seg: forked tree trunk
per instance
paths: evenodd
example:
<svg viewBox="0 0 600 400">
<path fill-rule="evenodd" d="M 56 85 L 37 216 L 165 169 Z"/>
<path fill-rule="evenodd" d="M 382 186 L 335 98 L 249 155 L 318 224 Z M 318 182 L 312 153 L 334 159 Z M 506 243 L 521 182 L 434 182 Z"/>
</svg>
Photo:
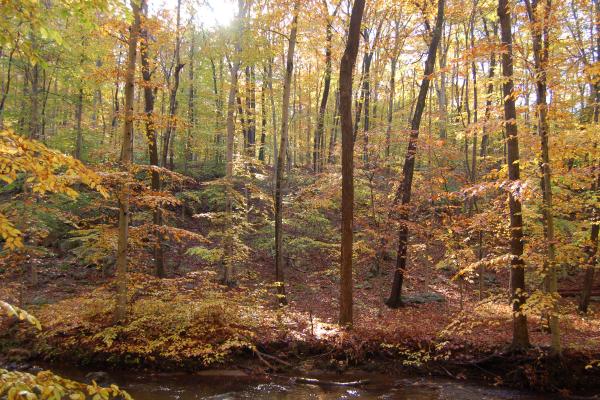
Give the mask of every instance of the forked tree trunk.
<svg viewBox="0 0 600 400">
<path fill-rule="evenodd" d="M 514 190 L 509 189 L 508 193 L 510 220 L 510 243 L 511 261 L 510 282 L 511 302 L 513 310 L 513 337 L 511 346 L 513 350 L 521 350 L 530 346 L 527 327 L 527 318 L 522 309 L 526 301 L 525 286 L 525 275 L 523 255 L 523 230 L 522 207 L 520 198 L 514 194 Z M 497 12 L 499 17 L 501 32 L 501 42 L 503 49 L 502 57 L 504 112 L 504 121 L 506 140 L 509 182 L 519 185 L 520 175 L 518 131 L 517 129 L 513 73 L 512 27 L 510 11 L 508 7 L 508 0 L 499 0 Z"/>
<path fill-rule="evenodd" d="M 283 263 L 283 236 L 282 215 L 283 197 L 282 184 L 288 139 L 289 119 L 289 108 L 291 89 L 291 83 L 294 63 L 293 62 L 296 43 L 298 14 L 299 4 L 300 0 L 296 0 L 294 4 L 294 11 L 291 30 L 289 38 L 288 50 L 286 64 L 286 72 L 284 80 L 282 107 L 282 120 L 280 142 L 280 146 L 276 168 L 275 193 L 275 280 L 280 304 L 284 304 L 287 302 L 285 293 Z"/>
<path fill-rule="evenodd" d="M 355 0 L 351 14 L 346 45 L 340 66 L 339 85 L 339 105 L 342 134 L 342 216 L 341 239 L 340 284 L 340 306 L 339 325 L 351 327 L 353 323 L 353 283 L 352 279 L 353 267 L 352 255 L 353 251 L 353 217 L 354 195 L 353 175 L 354 129 L 352 122 L 352 89 L 353 73 L 358 51 L 361 23 L 365 5 L 365 0 Z"/>
<path fill-rule="evenodd" d="M 394 204 L 401 200 L 401 208 L 399 214 L 400 227 L 398 234 L 398 248 L 395 271 L 390 296 L 386 302 L 387 307 L 396 308 L 403 304 L 401 299 L 404 274 L 406 267 L 409 232 L 408 225 L 412 186 L 420 124 L 425 106 L 431 78 L 435 65 L 437 50 L 441 36 L 444 18 L 445 0 L 438 0 L 436 21 L 432 34 L 424 70 L 424 76 L 421 83 L 414 113 L 412 120 L 408 146 L 403 167 L 402 180 L 399 185 Z"/>
<path fill-rule="evenodd" d="M 132 0 L 131 5 L 134 19 L 130 29 L 128 44 L 128 51 L 127 66 L 125 78 L 125 113 L 121 153 L 121 165 L 124 171 L 128 173 L 133 159 L 133 125 L 134 91 L 136 60 L 136 49 L 139 36 L 141 23 L 140 18 L 140 6 L 144 7 L 145 0 L 141 0 L 141 6 Z M 117 298 L 116 312 L 115 317 L 117 321 L 122 321 L 126 318 L 127 300 L 127 279 L 128 247 L 129 201 L 129 188 L 127 183 L 123 183 L 118 194 L 119 221 L 117 257 L 116 264 Z"/>
</svg>

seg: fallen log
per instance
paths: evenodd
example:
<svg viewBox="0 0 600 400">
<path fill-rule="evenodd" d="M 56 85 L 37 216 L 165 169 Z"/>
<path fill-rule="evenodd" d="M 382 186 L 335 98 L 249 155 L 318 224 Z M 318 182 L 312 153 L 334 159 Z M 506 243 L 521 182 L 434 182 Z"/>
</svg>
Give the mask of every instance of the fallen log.
<svg viewBox="0 0 600 400">
<path fill-rule="evenodd" d="M 295 378 L 295 382 L 301 384 L 307 384 L 325 386 L 337 386 L 352 387 L 365 385 L 369 383 L 369 380 L 363 380 L 343 382 L 331 381 L 324 380 L 312 378 L 298 377 Z"/>
</svg>

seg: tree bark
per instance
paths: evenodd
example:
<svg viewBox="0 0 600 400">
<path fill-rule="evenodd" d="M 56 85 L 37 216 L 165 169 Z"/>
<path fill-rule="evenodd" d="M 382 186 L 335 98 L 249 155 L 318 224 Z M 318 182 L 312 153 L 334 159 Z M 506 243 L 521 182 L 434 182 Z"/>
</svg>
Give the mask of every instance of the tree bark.
<svg viewBox="0 0 600 400">
<path fill-rule="evenodd" d="M 332 67 L 332 63 L 331 59 L 332 51 L 331 47 L 332 43 L 332 28 L 330 19 L 328 15 L 326 31 L 326 45 L 325 54 L 326 60 L 323 92 L 317 119 L 317 125 L 315 133 L 313 151 L 313 172 L 316 173 L 320 172 L 322 165 L 322 156 L 320 153 L 321 144 L 324 131 L 324 121 L 330 89 Z"/>
<path fill-rule="evenodd" d="M 555 246 L 554 223 L 552 205 L 552 179 L 549 150 L 549 134 L 547 94 L 547 75 L 549 56 L 549 20 L 551 8 L 551 0 L 543 0 L 543 4 L 536 0 L 525 0 L 528 16 L 531 24 L 535 74 L 536 80 L 536 96 L 537 128 L 540 139 L 541 159 L 540 165 L 541 179 L 541 187 L 543 195 L 542 211 L 546 249 L 546 258 L 544 262 L 544 268 L 546 273 L 544 290 L 553 297 L 553 304 L 550 314 L 551 348 L 553 353 L 557 354 L 561 353 L 561 348 L 558 315 L 558 294 L 555 252 Z M 543 7 L 542 20 L 540 21 L 538 10 Z"/>
<path fill-rule="evenodd" d="M 243 31 L 243 18 L 245 14 L 245 7 L 244 0 L 238 0 L 239 10 L 235 22 L 238 26 L 235 48 L 234 60 L 230 65 L 230 84 L 227 107 L 226 127 L 227 131 L 226 144 L 226 182 L 225 187 L 226 229 L 231 229 L 233 222 L 232 198 L 231 191 L 233 187 L 233 161 L 235 126 L 235 111 L 236 95 L 238 88 L 238 73 L 240 68 L 241 62 L 239 58 L 241 51 L 241 42 Z M 230 232 L 226 232 L 224 239 L 224 250 L 222 262 L 223 266 L 223 271 L 222 282 L 229 287 L 234 286 L 236 282 L 233 261 L 232 263 L 233 239 Z"/>
<path fill-rule="evenodd" d="M 283 263 L 283 237 L 282 214 L 283 198 L 282 185 L 285 163 L 288 139 L 289 119 L 289 105 L 290 101 L 292 77 L 294 64 L 294 55 L 297 37 L 298 12 L 300 4 L 300 0 L 296 0 L 294 4 L 294 11 L 288 45 L 288 50 L 286 62 L 286 72 L 284 80 L 282 107 L 282 120 L 280 142 L 280 146 L 276 168 L 275 197 L 275 281 L 277 286 L 279 302 L 284 305 L 287 302 L 285 293 Z"/>
<path fill-rule="evenodd" d="M 516 188 L 510 187 L 508 193 L 510 220 L 510 243 L 511 261 L 510 282 L 511 302 L 513 310 L 513 336 L 511 348 L 516 351 L 529 347 L 529 339 L 527 327 L 527 318 L 522 309 L 526 301 L 525 286 L 525 275 L 523 255 L 523 228 L 521 199 L 515 194 Z M 499 0 L 497 12 L 499 17 L 501 32 L 501 43 L 504 51 L 502 56 L 504 111 L 504 122 L 506 139 L 509 182 L 515 186 L 520 184 L 520 174 L 518 132 L 517 128 L 513 74 L 512 22 L 507 0 Z"/>
<path fill-rule="evenodd" d="M 589 306 L 591 293 L 598 261 L 597 256 L 599 245 L 600 217 L 600 207 L 597 206 L 592 208 L 592 223 L 590 233 L 590 243 L 587 247 L 588 258 L 579 306 L 579 311 L 586 314 Z M 592 91 L 594 97 L 593 122 L 597 127 L 600 117 L 600 77 L 596 74 L 593 78 Z M 596 37 L 595 44 L 595 56 L 594 61 L 599 63 L 600 59 L 600 0 L 593 0 L 595 15 Z M 595 173 L 595 179 L 592 185 L 592 196 L 598 198 L 600 189 L 600 161 L 596 160 Z M 597 142 L 593 145 L 597 146 Z"/>
<path fill-rule="evenodd" d="M 144 94 L 144 104 L 146 137 L 148 144 L 148 150 L 150 165 L 159 167 L 157 139 L 154 111 L 156 91 L 156 87 L 152 83 L 152 72 L 150 68 L 149 45 L 149 34 L 146 27 L 142 27 L 140 35 L 140 39 L 141 67 L 144 84 L 143 90 Z M 164 263 L 163 238 L 160 232 L 160 226 L 162 226 L 162 213 L 159 206 L 153 212 L 153 221 L 155 228 L 155 234 L 156 242 L 154 248 L 154 259 L 155 273 L 157 277 L 161 278 L 165 276 Z M 151 176 L 151 189 L 157 193 L 161 188 L 160 175 L 158 171 L 152 169 Z M 142 5 L 142 12 L 145 18 L 147 18 L 148 8 L 147 3 L 144 1 Z"/>
<path fill-rule="evenodd" d="M 74 157 L 81 160 L 83 148 L 83 138 L 82 125 L 83 103 L 83 90 L 81 87 L 78 92 L 77 102 L 76 107 L 76 144 L 75 148 Z"/>
<path fill-rule="evenodd" d="M 342 135 L 342 216 L 340 274 L 340 306 L 339 325 L 351 327 L 353 323 L 353 283 L 352 279 L 353 269 L 352 255 L 353 251 L 353 226 L 354 192 L 353 174 L 354 170 L 353 160 L 354 144 L 354 128 L 352 124 L 352 93 L 353 73 L 358 51 L 361 23 L 365 5 L 365 0 L 355 0 L 351 14 L 345 50 L 340 64 L 339 85 L 339 106 Z"/>
<path fill-rule="evenodd" d="M 191 143 L 192 136 L 195 126 L 195 83 L 194 81 L 195 77 L 194 72 L 195 46 L 195 39 L 196 35 L 193 26 L 193 19 L 190 25 L 192 26 L 189 59 L 189 68 L 188 75 L 189 80 L 188 103 L 188 127 L 184 150 L 184 174 L 187 174 L 188 166 L 188 162 L 192 160 Z M 213 70 L 213 82 L 216 88 L 214 65 L 214 63 L 211 63 Z"/>
<path fill-rule="evenodd" d="M 176 30 L 176 40 L 174 53 L 175 67 L 173 75 L 174 79 L 174 82 L 170 89 L 169 102 L 169 116 L 165 133 L 163 137 L 163 146 L 162 151 L 161 166 L 166 167 L 172 170 L 174 166 L 173 163 L 173 145 L 177 124 L 175 120 L 176 116 L 178 103 L 176 98 L 180 80 L 180 73 L 184 66 L 181 62 L 180 55 L 181 40 L 180 33 L 180 18 L 181 0 L 178 0 L 177 5 Z M 169 163 L 167 163 L 167 158 L 169 155 Z"/>
<path fill-rule="evenodd" d="M 265 159 L 266 134 L 267 118 L 266 98 L 267 78 L 267 70 L 266 65 L 263 70 L 263 80 L 261 88 L 261 134 L 259 151 L 258 156 L 258 160 L 264 163 Z"/>
<path fill-rule="evenodd" d="M 404 273 L 406 269 L 406 262 L 408 245 L 409 231 L 407 223 L 410 217 L 409 208 L 412 191 L 412 185 L 420 124 L 425 106 L 431 78 L 435 65 L 436 55 L 442 32 L 444 17 L 445 0 L 438 0 L 436 21 L 429 46 L 424 69 L 424 76 L 421 83 L 412 121 L 408 146 L 404 162 L 402 180 L 399 185 L 394 204 L 401 199 L 401 207 L 399 216 L 400 224 L 398 235 L 398 251 L 396 261 L 396 266 L 390 296 L 386 302 L 387 307 L 396 308 L 402 305 L 402 298 L 401 300 Z"/>
<path fill-rule="evenodd" d="M 121 153 L 121 165 L 124 171 L 128 173 L 133 160 L 133 124 L 134 92 L 136 61 L 136 49 L 141 27 L 140 12 L 140 7 L 135 0 L 131 0 L 131 6 L 134 19 L 130 28 L 130 33 L 128 43 L 128 49 L 127 66 L 125 78 L 125 113 Z M 126 318 L 127 297 L 128 232 L 129 216 L 129 188 L 127 183 L 123 183 L 118 196 L 119 220 L 119 230 L 116 269 L 117 293 L 116 320 L 121 322 Z M 142 6 L 146 0 L 141 0 Z"/>
</svg>

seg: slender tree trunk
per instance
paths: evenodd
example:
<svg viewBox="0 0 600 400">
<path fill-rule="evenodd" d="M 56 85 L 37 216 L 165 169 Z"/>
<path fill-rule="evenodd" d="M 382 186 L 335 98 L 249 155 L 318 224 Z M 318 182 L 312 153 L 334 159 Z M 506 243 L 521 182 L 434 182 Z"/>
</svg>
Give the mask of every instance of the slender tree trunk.
<svg viewBox="0 0 600 400">
<path fill-rule="evenodd" d="M 403 167 L 402 180 L 399 186 L 394 203 L 401 199 L 400 226 L 398 234 L 398 250 L 395 271 L 390 296 L 386 302 L 387 307 L 396 308 L 402 305 L 402 290 L 407 254 L 409 232 L 407 223 L 410 215 L 409 209 L 412 191 L 412 185 L 420 124 L 425 105 L 431 77 L 435 66 L 435 60 L 443 26 L 444 16 L 445 0 L 438 0 L 436 20 L 428 50 L 424 71 L 424 76 L 421 83 L 413 117 L 411 124 L 411 129 L 408 146 Z"/>
<path fill-rule="evenodd" d="M 325 52 L 326 60 L 324 83 L 323 92 L 318 115 L 313 148 L 313 172 L 317 173 L 320 172 L 322 157 L 319 150 L 321 146 L 322 139 L 324 132 L 324 121 L 330 89 L 332 67 L 331 56 L 332 52 L 331 48 L 332 38 L 332 29 L 331 22 L 328 17 L 326 32 L 326 48 Z"/>
<path fill-rule="evenodd" d="M 226 128 L 227 128 L 226 147 L 226 184 L 225 189 L 226 229 L 230 231 L 225 233 L 224 242 L 224 250 L 222 262 L 223 266 L 223 271 L 222 282 L 228 286 L 234 286 L 236 282 L 233 260 L 232 261 L 233 245 L 232 229 L 233 221 L 232 209 L 233 169 L 234 141 L 235 131 L 235 110 L 236 94 L 238 90 L 238 75 L 241 63 L 240 59 L 241 47 L 241 43 L 243 32 L 243 18 L 246 12 L 244 0 L 238 0 L 239 12 L 235 22 L 238 26 L 235 48 L 234 59 L 230 66 L 230 84 L 227 107 Z"/>
<path fill-rule="evenodd" d="M 12 69 L 14 52 L 18 49 L 18 44 L 16 44 L 11 50 L 9 54 L 8 61 L 6 81 L 2 81 L 2 95 L 0 99 L 0 129 L 4 129 L 4 116 L 5 102 L 10 91 L 11 79 L 12 75 L 11 74 Z"/>
<path fill-rule="evenodd" d="M 77 99 L 76 110 L 76 144 L 75 148 L 74 157 L 81 160 L 83 148 L 83 138 L 82 125 L 83 103 L 83 88 L 80 88 Z"/>
<path fill-rule="evenodd" d="M 161 166 L 166 167 L 172 170 L 174 166 L 173 163 L 173 145 L 177 124 L 175 120 L 176 116 L 178 103 L 176 98 L 180 80 L 180 73 L 184 66 L 181 62 L 180 55 L 181 40 L 180 33 L 180 18 L 181 0 L 178 0 L 177 5 L 176 32 L 176 40 L 174 53 L 175 67 L 173 75 L 174 81 L 173 85 L 170 89 L 169 102 L 169 116 L 165 133 L 163 137 L 163 142 Z M 170 156 L 169 163 L 167 163 L 167 157 Z"/>
<path fill-rule="evenodd" d="M 587 313 L 589 305 L 591 293 L 594 281 L 595 271 L 598 262 L 597 255 L 599 244 L 600 218 L 600 207 L 597 206 L 592 208 L 592 223 L 590 231 L 590 243 L 587 247 L 588 258 L 579 306 L 579 310 L 583 313 Z M 600 76 L 597 74 L 593 75 L 592 93 L 594 101 L 593 114 L 593 123 L 597 128 L 600 117 Z M 596 32 L 595 39 L 595 53 L 594 62 L 600 62 L 600 0 L 593 0 Z M 600 161 L 596 160 L 596 166 L 592 169 L 595 173 L 595 179 L 592 185 L 592 195 L 598 198 L 600 189 Z M 599 145 L 595 142 L 594 146 Z"/>
<path fill-rule="evenodd" d="M 140 7 L 135 0 L 131 0 L 131 5 L 134 19 L 130 28 L 130 33 L 128 43 L 128 49 L 127 66 L 125 78 L 125 115 L 123 127 L 123 138 L 121 152 L 121 163 L 124 170 L 128 172 L 133 160 L 133 126 L 134 92 L 136 61 L 136 49 L 141 26 L 140 15 Z M 128 232 L 129 216 L 129 187 L 128 183 L 123 183 L 118 195 L 119 221 L 119 229 L 116 268 L 117 291 L 116 320 L 122 321 L 126 318 L 127 297 Z M 141 1 L 143 8 L 145 0 Z"/>
<path fill-rule="evenodd" d="M 247 66 L 245 70 L 246 82 L 246 104 L 247 126 L 246 132 L 247 136 L 246 148 L 246 152 L 249 157 L 254 158 L 256 153 L 255 147 L 256 143 L 256 111 L 255 76 L 254 66 Z"/>
<path fill-rule="evenodd" d="M 31 139 L 40 140 L 39 113 L 39 64 L 36 62 L 32 67 L 30 71 L 31 76 L 30 77 L 31 90 L 30 95 L 30 109 L 29 132 L 29 136 Z"/>
<path fill-rule="evenodd" d="M 389 101 L 388 105 L 387 126 L 386 132 L 385 153 L 386 163 L 389 163 L 391 143 L 391 136 L 393 117 L 394 108 L 395 88 L 395 79 L 397 64 L 397 52 L 392 56 L 391 65 L 390 77 L 389 86 Z"/>
<path fill-rule="evenodd" d="M 447 83 L 447 75 L 446 70 L 448 52 L 450 44 L 451 26 L 449 28 L 447 36 L 445 30 L 446 23 L 444 23 L 440 40 L 440 45 L 438 46 L 439 58 L 438 64 L 440 68 L 439 81 L 439 88 L 436 83 L 436 89 L 438 96 L 438 111 L 439 117 L 438 121 L 439 131 L 439 138 L 443 140 L 447 138 L 448 110 Z"/>
<path fill-rule="evenodd" d="M 337 136 L 339 121 L 339 90 L 336 90 L 335 103 L 334 111 L 333 116 L 333 123 L 331 129 L 330 135 L 330 139 L 328 151 L 328 164 L 335 164 L 335 157 L 334 153 L 337 140 Z"/>
<path fill-rule="evenodd" d="M 273 169 L 276 170 L 276 166 L 278 158 L 277 128 L 276 113 L 274 96 L 273 85 L 273 73 L 272 68 L 273 64 L 273 60 L 269 58 L 268 69 L 268 84 L 270 101 L 272 121 L 273 137 Z M 276 180 L 276 172 L 274 175 L 274 181 Z M 273 183 L 273 188 L 275 185 L 275 181 Z"/>
<path fill-rule="evenodd" d="M 561 350 L 558 314 L 558 299 L 555 251 L 554 221 L 553 216 L 550 157 L 549 152 L 549 127 L 547 115 L 548 110 L 547 97 L 547 73 L 549 57 L 549 23 L 551 0 L 543 0 L 542 4 L 537 0 L 525 0 L 527 11 L 532 28 L 532 36 L 536 82 L 537 108 L 537 128 L 540 139 L 541 157 L 540 167 L 541 177 L 541 187 L 543 195 L 542 213 L 543 217 L 546 246 L 546 258 L 543 263 L 546 273 L 544 290 L 554 298 L 554 304 L 550 313 L 551 349 L 555 354 L 559 354 Z M 538 11 L 541 6 L 543 10 L 541 21 Z"/>
<path fill-rule="evenodd" d="M 284 80 L 282 107 L 282 119 L 280 145 L 276 169 L 275 198 L 275 279 L 278 290 L 278 295 L 280 304 L 284 304 L 287 302 L 285 293 L 283 265 L 283 230 L 282 219 L 283 197 L 282 184 L 285 162 L 288 139 L 289 117 L 289 108 L 292 78 L 294 63 L 294 57 L 297 35 L 298 12 L 300 4 L 300 0 L 294 1 L 294 11 L 291 30 L 289 38 L 288 50 L 286 64 L 286 72 Z"/>
<path fill-rule="evenodd" d="M 195 126 L 195 80 L 194 72 L 195 44 L 195 32 L 193 28 L 193 19 L 190 24 L 192 27 L 189 60 L 189 65 L 190 63 L 188 74 L 189 79 L 188 110 L 188 121 L 189 125 L 187 131 L 187 135 L 184 150 L 184 174 L 187 174 L 188 167 L 188 163 L 191 159 L 191 142 L 192 136 Z M 214 63 L 212 63 L 213 71 L 213 81 L 215 78 Z M 214 82 L 216 86 L 216 82 Z"/>
<path fill-rule="evenodd" d="M 353 262 L 352 258 L 353 248 L 353 230 L 354 188 L 353 177 L 354 167 L 353 163 L 354 141 L 354 129 L 352 125 L 352 93 L 353 73 L 358 51 L 360 36 L 360 28 L 365 5 L 365 0 L 355 0 L 351 14 L 346 46 L 340 65 L 339 86 L 339 97 L 340 117 L 342 132 L 342 211 L 340 281 L 340 308 L 339 325 L 351 327 L 353 323 Z"/>
<path fill-rule="evenodd" d="M 156 87 L 152 82 L 151 61 L 148 53 L 149 49 L 149 34 L 147 28 L 143 27 L 140 33 L 140 39 L 141 67 L 144 84 L 143 90 L 144 94 L 144 101 L 145 123 L 146 137 L 148 144 L 148 150 L 150 165 L 155 166 L 159 166 L 157 139 L 154 110 L 155 103 Z M 157 207 L 153 212 L 153 221 L 155 228 L 154 263 L 156 276 L 160 278 L 165 276 L 164 263 L 163 238 L 159 228 L 163 225 L 161 208 Z M 160 174 L 157 170 L 152 170 L 151 177 L 151 189 L 156 192 L 161 190 Z M 141 10 L 145 18 L 147 18 L 148 8 L 147 3 L 143 2 Z"/>
<path fill-rule="evenodd" d="M 525 284 L 525 273 L 523 255 L 523 232 L 522 207 L 520 198 L 515 195 L 513 190 L 509 190 L 510 234 L 511 268 L 510 279 L 511 301 L 513 309 L 513 339 L 511 347 L 515 350 L 519 350 L 529 347 L 529 340 L 527 326 L 527 318 L 522 309 L 526 301 Z M 497 12 L 499 17 L 501 32 L 501 42 L 504 49 L 502 56 L 504 111 L 504 121 L 507 143 L 507 157 L 509 181 L 518 185 L 520 180 L 519 148 L 516 115 L 513 73 L 512 26 L 510 11 L 508 7 L 508 0 L 499 0 Z"/>
<path fill-rule="evenodd" d="M 261 135 L 259 151 L 258 156 L 259 161 L 265 162 L 266 131 L 267 121 L 266 95 L 267 83 L 267 70 L 266 65 L 263 70 L 263 80 L 261 88 Z"/>
<path fill-rule="evenodd" d="M 495 74 L 496 64 L 496 52 L 492 50 L 490 58 L 486 96 L 486 101 L 484 118 L 485 122 L 483 126 L 480 151 L 480 157 L 484 157 L 488 155 L 489 131 L 488 124 L 489 124 L 492 108 L 492 98 L 494 91 L 493 79 Z M 488 40 L 490 37 L 488 30 L 486 20 L 484 19 L 484 26 Z M 497 34 L 497 23 L 493 21 L 493 31 L 495 37 Z"/>
</svg>

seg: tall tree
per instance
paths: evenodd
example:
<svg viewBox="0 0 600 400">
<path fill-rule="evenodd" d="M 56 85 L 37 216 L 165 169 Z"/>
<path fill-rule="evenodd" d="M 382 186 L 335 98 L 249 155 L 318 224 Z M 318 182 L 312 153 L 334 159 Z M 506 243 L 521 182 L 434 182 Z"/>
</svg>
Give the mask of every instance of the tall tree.
<svg viewBox="0 0 600 400">
<path fill-rule="evenodd" d="M 227 136 L 226 139 L 226 171 L 225 194 L 225 202 L 227 225 L 226 229 L 232 229 L 233 220 L 232 211 L 232 195 L 231 191 L 233 186 L 233 163 L 235 132 L 235 109 L 236 95 L 238 87 L 238 75 L 241 64 L 240 54 L 241 52 L 241 43 L 243 31 L 243 21 L 246 11 L 246 4 L 244 0 L 238 0 L 238 13 L 234 22 L 237 26 L 236 32 L 234 56 L 232 61 L 229 65 L 230 73 L 230 85 L 228 97 L 226 123 Z M 229 233 L 227 233 L 224 240 L 223 267 L 223 274 L 222 281 L 227 285 L 232 287 L 235 283 L 235 279 L 232 260 L 233 244 L 233 239 Z"/>
<path fill-rule="evenodd" d="M 282 223 L 283 201 L 283 194 L 282 185 L 288 142 L 289 118 L 289 109 L 292 79 L 294 64 L 294 55 L 297 38 L 297 29 L 300 0 L 295 0 L 294 5 L 293 17 L 290 34 L 288 42 L 288 49 L 286 61 L 286 71 L 284 79 L 282 106 L 282 115 L 280 143 L 276 168 L 275 191 L 275 280 L 277 285 L 280 304 L 286 304 L 284 281 L 283 262 L 283 227 Z"/>
<path fill-rule="evenodd" d="M 353 180 L 354 170 L 353 160 L 354 146 L 354 128 L 352 122 L 352 95 L 353 73 L 356 61 L 360 36 L 360 28 L 365 6 L 365 0 L 355 0 L 351 14 L 346 45 L 340 64 L 339 85 L 339 107 L 342 135 L 342 216 L 341 239 L 340 282 L 340 308 L 339 323 L 343 326 L 351 326 L 353 322 L 353 283 L 352 279 L 353 269 L 352 255 L 353 251 L 353 225 L 354 203 L 354 184 Z"/>
<path fill-rule="evenodd" d="M 597 201 L 595 206 L 592 207 L 592 216 L 589 245 L 586 246 L 587 262 L 582 291 L 579 304 L 579 310 L 587 314 L 595 275 L 595 270 L 598 262 L 597 255 L 599 247 L 600 217 L 600 208 Z M 593 105 L 593 123 L 597 128 L 600 118 L 600 74 L 596 73 L 591 76 L 590 82 Z M 600 0 L 593 0 L 594 20 L 594 25 L 596 28 L 595 39 L 592 43 L 593 48 L 592 53 L 594 62 L 600 62 Z M 596 164 L 592 169 L 595 175 L 591 186 L 592 196 L 597 199 L 600 195 L 600 160 L 593 160 Z M 594 143 L 594 147 L 598 147 L 598 143 Z"/>
<path fill-rule="evenodd" d="M 313 172 L 318 173 L 321 167 L 322 157 L 320 153 L 324 132 L 324 121 L 330 89 L 331 80 L 332 64 L 331 58 L 332 56 L 332 39 L 333 35 L 332 30 L 332 19 L 337 13 L 339 5 L 338 5 L 330 18 L 327 8 L 328 6 L 326 1 L 324 0 L 324 8 L 327 13 L 326 28 L 325 68 L 323 92 L 317 119 L 317 124 L 314 137 L 313 152 Z"/>
<path fill-rule="evenodd" d="M 551 347 L 554 353 L 561 353 L 560 335 L 558 319 L 557 288 L 554 223 L 552 187 L 552 175 L 550 161 L 549 128 L 548 119 L 547 86 L 548 65 L 549 57 L 551 0 L 525 0 L 528 15 L 531 26 L 536 84 L 536 98 L 537 129 L 540 140 L 541 159 L 540 163 L 541 177 L 541 186 L 543 197 L 542 211 L 546 249 L 546 258 L 544 262 L 545 275 L 545 291 L 553 297 L 553 306 L 550 313 Z"/>
<path fill-rule="evenodd" d="M 147 26 L 148 18 L 148 5 L 144 0 L 141 11 L 144 18 L 140 35 L 140 56 L 142 77 L 144 82 L 143 89 L 144 95 L 145 133 L 147 142 L 150 165 L 159 167 L 156 124 L 154 110 L 157 87 L 152 82 L 152 75 L 153 71 L 149 51 L 149 45 L 150 37 Z M 155 274 L 159 277 L 164 277 L 164 254 L 162 242 L 163 242 L 159 228 L 162 223 L 162 210 L 157 206 L 153 211 L 153 222 L 155 226 L 155 231 L 156 241 L 154 249 L 154 254 Z M 161 187 L 160 176 L 159 172 L 154 168 L 151 173 L 151 189 L 156 192 L 160 191 Z"/>
<path fill-rule="evenodd" d="M 134 94 L 137 46 L 141 26 L 140 9 L 144 5 L 145 0 L 141 0 L 141 4 L 137 4 L 136 0 L 131 0 L 131 6 L 133 14 L 133 21 L 129 29 L 128 50 L 125 79 L 124 107 L 125 111 L 120 162 L 122 169 L 128 173 L 133 160 L 133 144 Z M 117 304 L 115 317 L 117 321 L 122 321 L 126 318 L 127 296 L 127 277 L 129 222 L 130 217 L 129 200 L 129 184 L 123 183 L 118 196 L 119 219 L 118 226 L 118 243 L 116 265 L 117 293 Z"/>
<path fill-rule="evenodd" d="M 161 166 L 166 167 L 172 170 L 174 166 L 173 163 L 173 145 L 175 132 L 177 127 L 176 116 L 178 104 L 177 101 L 177 94 L 180 82 L 180 73 L 184 66 L 181 60 L 180 54 L 181 42 L 181 0 L 178 0 L 176 12 L 176 33 L 175 46 L 173 55 L 174 71 L 172 66 L 167 75 L 169 85 L 172 71 L 173 82 L 169 89 L 169 116 L 165 133 L 163 137 L 163 142 L 161 162 Z M 169 155 L 169 163 L 166 162 Z"/>
<path fill-rule="evenodd" d="M 399 213 L 400 225 L 398 235 L 398 248 L 395 271 L 390 296 L 386 302 L 387 307 L 398 308 L 402 303 L 401 297 L 407 254 L 409 234 L 408 223 L 410 215 L 409 209 L 412 191 L 412 185 L 420 124 L 425 106 L 431 78 L 435 65 L 436 55 L 442 32 L 444 17 L 445 0 L 438 0 L 436 21 L 431 37 L 424 69 L 424 76 L 421 82 L 414 113 L 411 123 L 411 128 L 408 145 L 405 157 L 402 175 L 402 180 L 399 185 L 394 204 L 401 200 L 401 207 Z"/>
<path fill-rule="evenodd" d="M 529 346 L 529 339 L 527 327 L 527 318 L 522 309 L 526 301 L 525 284 L 525 273 L 523 255 L 523 225 L 521 200 L 516 192 L 518 191 L 517 187 L 520 183 L 519 147 L 513 75 L 512 24 L 508 0 L 499 0 L 497 11 L 499 18 L 501 33 L 501 43 L 503 48 L 502 59 L 504 110 L 504 126 L 506 138 L 508 171 L 508 177 L 511 184 L 508 193 L 510 220 L 510 240 L 511 262 L 510 280 L 511 300 L 513 311 L 513 332 L 512 349 L 519 350 Z"/>
</svg>

